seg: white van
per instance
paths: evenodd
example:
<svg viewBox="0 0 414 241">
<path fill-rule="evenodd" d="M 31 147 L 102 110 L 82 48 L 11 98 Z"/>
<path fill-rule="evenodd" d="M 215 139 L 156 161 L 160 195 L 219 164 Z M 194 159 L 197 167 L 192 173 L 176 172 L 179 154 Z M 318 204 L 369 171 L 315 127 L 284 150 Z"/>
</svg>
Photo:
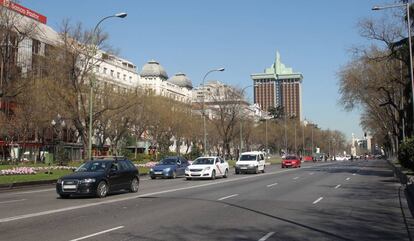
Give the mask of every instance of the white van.
<svg viewBox="0 0 414 241">
<path fill-rule="evenodd" d="M 259 151 L 255 151 L 251 152 L 247 152 L 241 153 L 241 154 L 235 166 L 235 174 L 239 174 L 245 172 L 252 172 L 257 173 L 261 172 L 264 173 L 265 171 L 265 160 L 264 153 Z"/>
</svg>

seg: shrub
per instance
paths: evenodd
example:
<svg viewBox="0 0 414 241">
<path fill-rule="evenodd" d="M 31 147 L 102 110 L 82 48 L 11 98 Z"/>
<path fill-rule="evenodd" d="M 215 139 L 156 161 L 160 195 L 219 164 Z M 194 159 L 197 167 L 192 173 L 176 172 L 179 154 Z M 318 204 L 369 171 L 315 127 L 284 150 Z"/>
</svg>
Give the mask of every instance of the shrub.
<svg viewBox="0 0 414 241">
<path fill-rule="evenodd" d="M 414 169 L 414 138 L 410 138 L 401 144 L 399 149 L 398 156 L 399 161 L 402 166 L 407 168 Z"/>
</svg>

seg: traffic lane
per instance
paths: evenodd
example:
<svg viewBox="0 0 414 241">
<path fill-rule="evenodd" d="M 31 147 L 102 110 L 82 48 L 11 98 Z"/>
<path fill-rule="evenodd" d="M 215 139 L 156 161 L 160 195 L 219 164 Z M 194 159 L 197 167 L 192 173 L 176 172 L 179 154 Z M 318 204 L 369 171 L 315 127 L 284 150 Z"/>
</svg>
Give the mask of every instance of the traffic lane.
<svg viewBox="0 0 414 241">
<path fill-rule="evenodd" d="M 75 214 L 75 217 L 79 217 L 77 216 L 84 217 L 90 216 L 93 217 L 97 215 L 93 214 L 86 214 L 91 210 L 101 210 L 101 209 L 105 210 L 106 207 L 112 205 L 116 203 L 119 204 L 124 202 L 125 201 L 121 202 L 117 201 L 119 202 L 110 203 L 92 207 L 72 210 L 65 212 L 70 214 L 72 213 L 76 213 L 80 212 L 79 214 Z M 11 222 L 7 222 L 2 226 L 12 223 L 28 222 L 30 224 L 30 220 L 37 220 L 34 222 L 47 223 L 48 223 L 47 218 L 48 220 L 48 217 L 53 218 L 58 218 L 57 223 L 62 217 L 63 213 L 57 213 L 55 214 L 47 215 L 29 218 L 18 220 Z M 30 230 L 30 225 L 25 224 L 20 224 L 17 226 Z M 126 200 L 125 202 L 132 202 L 134 203 L 138 202 L 134 199 L 130 200 Z M 69 221 L 65 214 L 64 221 Z M 144 210 L 151 210 L 151 208 L 148 208 L 144 207 Z M 13 237 L 11 236 L 6 236 L 9 240 Z M 47 240 L 47 238 L 42 236 L 42 240 L 43 239 Z M 79 223 L 79 220 L 75 220 L 75 223 Z M 88 227 L 89 224 L 85 224 L 86 226 L 84 227 Z M 189 216 L 190 220 L 194 218 Z M 9 227 L 11 228 L 7 230 L 13 230 L 13 228 Z M 170 205 L 166 205 L 171 208 L 172 206 Z M 59 230 L 56 226 L 54 229 Z M 51 221 L 52 224 L 56 221 Z M 67 226 L 69 226 L 67 225 L 66 225 L 62 223 L 62 225 Z M 202 216 L 202 214 L 205 215 L 203 213 L 199 214 Z M 125 209 L 129 209 L 126 206 Z M 101 217 L 97 219 L 101 220 Z M 143 207 L 141 206 L 137 205 L 139 206 L 137 207 Z M 77 225 L 73 226 L 77 227 Z M 68 225 L 70 226 L 73 224 Z"/>
<path fill-rule="evenodd" d="M 362 165 L 356 174 L 347 171 L 348 167 L 344 170 L 344 174 L 348 175 L 349 180 L 343 179 L 340 187 L 335 189 L 336 186 L 327 190 L 323 200 L 315 204 L 309 204 L 300 208 L 302 202 L 299 202 L 294 205 L 290 205 L 286 202 L 278 202 L 280 208 L 273 210 L 262 208 L 266 205 L 261 204 L 257 207 L 265 212 L 279 217 L 283 217 L 295 222 L 302 226 L 316 230 L 312 235 L 312 240 L 324 239 L 330 236 L 335 240 L 339 239 L 352 240 L 410 240 L 405 223 L 404 216 L 400 210 L 405 209 L 405 216 L 409 216 L 408 220 L 413 228 L 412 218 L 407 207 L 401 207 L 399 197 L 399 189 L 400 185 L 394 180 L 391 170 L 383 160 L 376 163 L 371 162 L 370 166 Z M 289 225 L 283 225 L 278 233 L 281 240 L 298 240 L 302 239 L 302 232 L 297 230 L 293 233 L 294 227 Z M 315 183 L 311 188 L 315 189 L 315 192 L 322 191 L 324 187 Z M 339 167 L 332 172 L 332 177 L 339 175 Z M 332 180 L 328 177 L 325 186 L 329 187 Z M 402 202 L 406 202 L 403 196 Z M 243 204 L 246 206 L 250 204 Z"/>
<path fill-rule="evenodd" d="M 186 230 L 182 230 L 183 223 L 198 217 L 203 220 L 207 217 L 207 224 L 203 221 L 195 226 L 193 225 L 192 229 L 196 230 L 194 234 L 196 237 L 203 230 L 212 230 L 220 228 L 217 224 L 221 225 L 227 229 L 234 229 L 233 236 L 241 238 L 244 236 L 253 238 L 253 234 L 259 234 L 263 236 L 270 227 L 257 228 L 258 220 L 250 222 L 245 222 L 240 230 L 232 225 L 225 227 L 227 216 L 219 216 L 226 213 L 214 205 L 224 205 L 216 201 L 209 201 L 201 200 L 204 204 L 200 204 L 200 200 L 195 200 L 189 199 L 183 202 L 178 198 L 174 198 L 167 202 L 165 198 L 151 198 L 151 202 L 147 203 L 143 202 L 143 198 L 140 198 L 86 208 L 73 210 L 66 212 L 18 220 L 12 222 L 8 222 L 1 224 L 10 232 L 4 232 L 1 237 L 12 240 L 16 232 L 13 232 L 13 227 L 19 227 L 19 240 L 27 240 L 33 234 L 41 240 L 51 240 L 47 237 L 63 237 L 56 234 L 70 234 L 74 233 L 85 235 L 89 233 L 93 233 L 108 227 L 104 225 L 102 226 L 96 226 L 85 217 L 89 217 L 102 223 L 106 224 L 110 223 L 116 226 L 122 226 L 129 222 L 134 223 L 135 220 L 140 222 L 136 225 L 139 227 L 147 225 L 145 233 L 137 232 L 132 233 L 135 235 L 142 235 L 151 239 L 155 236 L 151 234 L 159 232 L 158 226 L 160 219 L 167 221 L 172 221 L 166 223 L 166 228 L 171 227 L 170 231 L 181 237 L 176 240 L 181 240 L 185 237 L 194 237 L 191 235 L 186 236 Z M 61 225 L 52 225 L 53 228 L 45 233 L 31 230 L 38 227 L 31 226 L 32 222 L 49 224 L 54 224 L 58 223 Z M 245 210 L 247 217 L 232 217 L 232 223 L 251 218 L 252 213 Z M 175 218 L 182 213 L 186 213 L 179 223 L 174 223 Z M 219 233 L 213 237 L 220 239 L 223 234 Z M 213 221 L 220 217 L 220 222 Z M 166 238 L 172 234 L 167 232 Z M 131 221 L 127 221 L 130 214 Z M 123 230 L 115 230 L 120 233 Z M 146 232 L 152 235 L 146 236 Z M 230 236 L 225 237 L 231 240 Z M 8 226 L 14 223 L 16 225 Z M 152 221 L 151 217 L 155 217 Z"/>
<path fill-rule="evenodd" d="M 405 204 L 406 200 L 403 195 L 400 184 L 394 179 L 392 170 L 384 160 L 372 160 L 363 163 L 365 164 L 356 175 L 351 175 L 349 180 L 343 182 L 336 192 L 332 192 L 330 196 L 316 210 L 311 210 L 308 216 L 313 217 L 315 223 L 331 230 L 340 225 L 342 228 L 341 232 L 354 240 L 410 240 L 405 222 L 408 222 L 412 228 L 413 226 L 412 216 Z"/>
<path fill-rule="evenodd" d="M 8 193 L 4 196 L 2 195 L 3 201 L 8 202 L 3 204 L 0 203 L 0 218 L 22 215 L 39 212 L 42 212 L 55 209 L 65 208 L 69 206 L 84 205 L 97 202 L 101 202 L 101 200 L 93 197 L 78 197 L 67 199 L 60 199 L 53 188 L 49 191 L 45 190 L 45 192 L 32 192 L 28 191 L 24 192 Z M 175 188 L 189 187 L 201 184 L 197 182 L 187 181 L 183 178 L 177 178 L 179 179 L 163 180 L 144 180 L 140 182 L 139 194 L 157 191 L 163 191 Z M 105 199 L 115 199 L 127 197 L 132 197 L 136 194 L 121 192 L 116 195 L 110 195 Z M 272 172 L 280 170 L 279 166 L 274 165 L 267 167 L 267 172 Z M 240 178 L 230 172 L 229 178 L 230 180 Z M 9 202 L 7 201 L 18 200 L 25 199 L 24 201 L 14 202 Z M 205 180 L 204 183 L 213 182 L 217 182 L 216 180 L 212 181 Z"/>
</svg>

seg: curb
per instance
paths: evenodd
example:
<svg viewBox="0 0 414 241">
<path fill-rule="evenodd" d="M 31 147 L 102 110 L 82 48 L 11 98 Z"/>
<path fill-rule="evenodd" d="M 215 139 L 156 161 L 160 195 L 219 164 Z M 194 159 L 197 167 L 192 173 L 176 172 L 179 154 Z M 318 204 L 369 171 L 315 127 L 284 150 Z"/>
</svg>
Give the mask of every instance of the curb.
<svg viewBox="0 0 414 241">
<path fill-rule="evenodd" d="M 9 190 L 22 188 L 27 187 L 36 187 L 45 185 L 50 184 L 56 184 L 57 179 L 53 179 L 51 180 L 42 180 L 38 181 L 22 182 L 12 183 L 4 184 L 0 184 L 0 192 L 3 191 Z M 138 175 L 140 176 L 140 177 L 149 175 L 147 173 L 143 173 Z"/>
</svg>

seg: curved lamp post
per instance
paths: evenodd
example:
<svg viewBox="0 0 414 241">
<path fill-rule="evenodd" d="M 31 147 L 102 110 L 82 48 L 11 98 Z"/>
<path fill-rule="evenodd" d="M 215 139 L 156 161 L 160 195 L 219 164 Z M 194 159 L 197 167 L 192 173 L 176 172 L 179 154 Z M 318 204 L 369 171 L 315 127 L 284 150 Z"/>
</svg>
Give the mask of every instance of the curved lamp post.
<svg viewBox="0 0 414 241">
<path fill-rule="evenodd" d="M 241 115 L 242 110 L 243 109 L 239 108 L 240 122 L 240 154 L 243 150 L 243 129 L 242 131 L 243 125 Z M 255 86 L 256 85 L 249 85 L 245 87 L 241 90 L 241 97 L 242 99 L 243 95 L 244 92 L 247 88 Z"/>
<path fill-rule="evenodd" d="M 92 158 L 92 133 L 93 127 L 92 129 L 93 119 L 93 93 L 94 73 L 93 75 L 90 82 L 90 88 L 89 109 L 89 123 L 88 144 L 88 159 L 91 160 Z M 97 44 L 98 38 L 96 37 L 96 33 L 99 26 L 103 21 L 107 19 L 116 17 L 119 18 L 125 18 L 127 15 L 127 13 L 116 13 L 118 14 L 111 15 L 103 18 L 96 24 L 92 33 L 92 43 L 94 46 L 93 53 L 93 57 L 95 57 L 97 50 Z"/>
<path fill-rule="evenodd" d="M 203 89 L 202 109 L 203 119 L 204 144 L 204 155 L 206 155 L 207 151 L 207 139 L 206 126 L 205 109 L 205 96 L 206 92 L 205 87 L 205 80 L 208 75 L 213 72 L 221 72 L 225 70 L 225 68 L 219 68 L 217 69 L 213 69 L 207 72 L 204 76 L 202 81 Z"/>
</svg>

